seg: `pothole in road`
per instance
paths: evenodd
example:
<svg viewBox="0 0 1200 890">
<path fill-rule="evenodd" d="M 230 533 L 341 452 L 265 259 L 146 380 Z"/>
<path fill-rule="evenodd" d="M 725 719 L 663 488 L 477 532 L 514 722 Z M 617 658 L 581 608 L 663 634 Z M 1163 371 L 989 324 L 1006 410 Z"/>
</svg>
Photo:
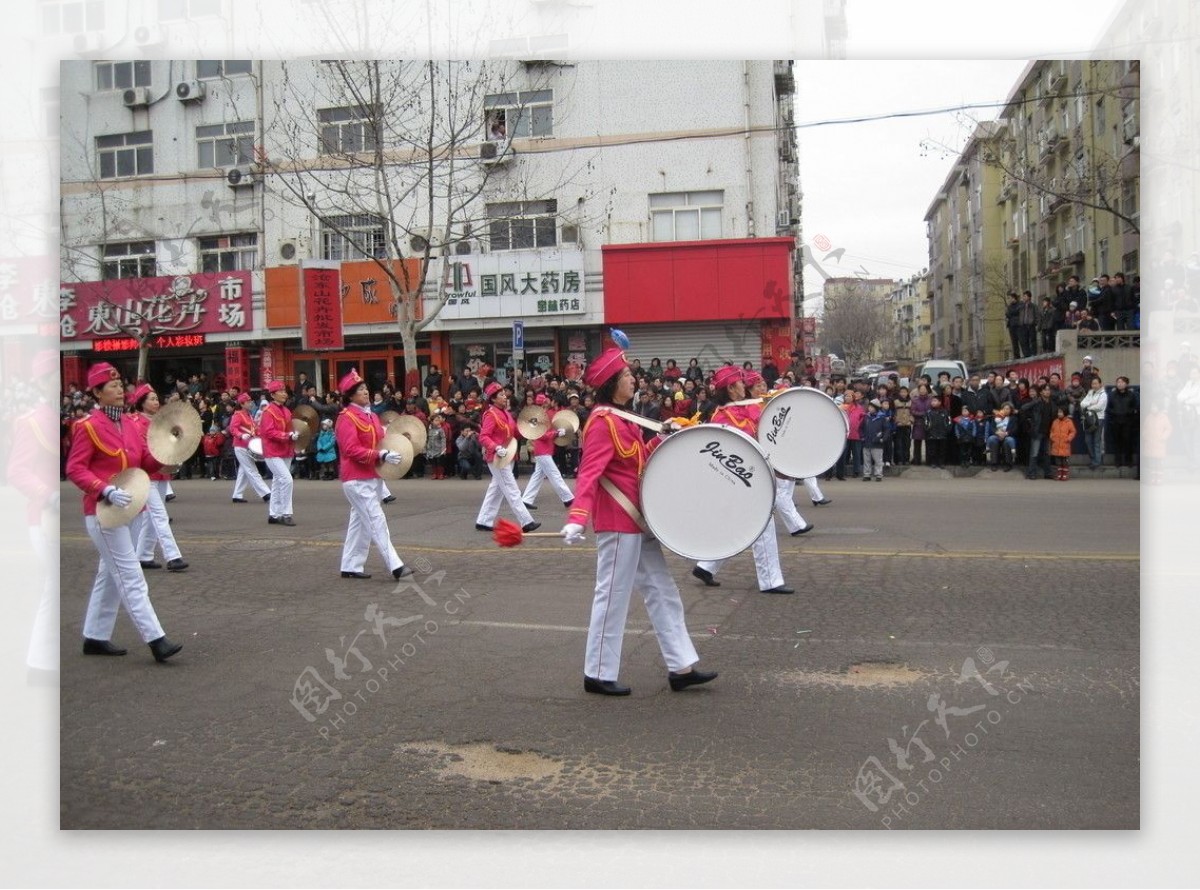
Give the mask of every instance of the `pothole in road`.
<svg viewBox="0 0 1200 890">
<path fill-rule="evenodd" d="M 830 686 L 860 688 L 888 688 L 912 684 L 930 676 L 929 672 L 919 671 L 905 664 L 866 661 L 850 665 L 844 672 L 808 671 L 784 671 L 777 675 L 781 683 L 796 686 Z"/>
<path fill-rule="evenodd" d="M 562 762 L 535 752 L 505 749 L 486 743 L 471 743 L 463 745 L 449 745 L 438 742 L 423 742 L 404 747 L 405 752 L 438 758 L 436 769 L 440 776 L 459 776 L 477 781 L 494 782 L 547 779 L 558 775 L 565 768 Z"/>
</svg>

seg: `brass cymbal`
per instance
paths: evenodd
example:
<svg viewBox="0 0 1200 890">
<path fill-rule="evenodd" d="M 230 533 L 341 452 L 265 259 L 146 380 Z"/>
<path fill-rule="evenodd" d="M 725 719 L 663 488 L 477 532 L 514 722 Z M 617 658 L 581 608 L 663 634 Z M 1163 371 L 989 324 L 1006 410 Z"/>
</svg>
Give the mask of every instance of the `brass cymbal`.
<svg viewBox="0 0 1200 890">
<path fill-rule="evenodd" d="M 531 441 L 538 439 L 547 431 L 549 424 L 549 415 L 545 408 L 537 405 L 524 407 L 517 416 L 517 427 L 523 437 Z"/>
<path fill-rule="evenodd" d="M 382 412 L 379 416 L 380 421 L 385 428 L 398 418 L 402 416 L 398 411 L 388 409 Z"/>
<path fill-rule="evenodd" d="M 518 445 L 517 439 L 514 436 L 505 447 L 506 451 L 505 457 L 494 457 L 491 463 L 496 468 L 501 469 L 510 465 L 515 459 L 517 455 Z"/>
<path fill-rule="evenodd" d="M 298 405 L 293 412 L 293 418 L 304 419 L 310 428 L 311 435 L 315 436 L 319 433 L 320 425 L 320 417 L 317 411 L 310 405 Z"/>
<path fill-rule="evenodd" d="M 417 417 L 407 414 L 399 414 L 386 428 L 386 433 L 399 432 L 409 438 L 413 446 L 414 454 L 423 452 L 427 441 L 427 428 Z"/>
<path fill-rule="evenodd" d="M 305 452 L 313 437 L 313 432 L 307 421 L 303 419 L 293 417 L 291 422 L 292 430 L 298 434 L 297 438 L 293 443 L 294 451 L 299 454 Z"/>
<path fill-rule="evenodd" d="M 378 463 L 376 467 L 376 474 L 386 480 L 392 480 L 401 479 L 411 469 L 414 459 L 414 445 L 410 438 L 398 429 L 389 429 L 379 443 L 380 450 L 387 450 L 399 453 L 403 459 L 399 464 Z"/>
<path fill-rule="evenodd" d="M 573 434 L 578 432 L 580 427 L 580 423 L 578 415 L 573 410 L 567 409 L 563 409 L 556 412 L 549 423 L 557 429 L 566 429 Z"/>
<path fill-rule="evenodd" d="M 199 446 L 203 434 L 201 416 L 190 404 L 181 401 L 171 403 L 159 410 L 151 419 L 147 432 L 147 445 L 154 458 L 165 465 L 178 465 L 190 458 Z"/>
<path fill-rule="evenodd" d="M 102 498 L 97 503 L 97 519 L 101 528 L 113 528 L 128 524 L 143 509 L 150 490 L 150 478 L 145 471 L 137 467 L 132 467 L 115 474 L 108 483 L 129 492 L 133 500 L 127 507 L 121 508 L 114 506 Z"/>
</svg>

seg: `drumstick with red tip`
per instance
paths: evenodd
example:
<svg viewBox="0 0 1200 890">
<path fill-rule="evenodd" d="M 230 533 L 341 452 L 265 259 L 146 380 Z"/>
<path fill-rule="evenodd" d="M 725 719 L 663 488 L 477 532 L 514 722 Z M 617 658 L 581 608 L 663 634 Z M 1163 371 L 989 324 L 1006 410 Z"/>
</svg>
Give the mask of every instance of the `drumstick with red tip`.
<svg viewBox="0 0 1200 890">
<path fill-rule="evenodd" d="M 505 519 L 497 519 L 494 526 L 492 535 L 497 544 L 502 547 L 514 547 L 520 545 L 524 537 L 538 537 L 561 538 L 561 534 L 557 532 L 525 532 L 515 523 Z"/>
</svg>

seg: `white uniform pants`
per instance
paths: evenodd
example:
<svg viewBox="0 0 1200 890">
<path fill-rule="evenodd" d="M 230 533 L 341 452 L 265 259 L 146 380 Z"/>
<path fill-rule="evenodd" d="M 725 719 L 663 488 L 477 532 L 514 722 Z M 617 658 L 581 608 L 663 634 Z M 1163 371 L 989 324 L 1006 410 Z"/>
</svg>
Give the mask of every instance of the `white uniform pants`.
<svg viewBox="0 0 1200 890">
<path fill-rule="evenodd" d="M 776 477 L 776 486 L 775 509 L 782 521 L 789 534 L 793 533 L 808 525 L 796 506 L 794 501 L 795 479 Z"/>
<path fill-rule="evenodd" d="M 522 496 L 523 502 L 528 505 L 536 503 L 537 496 L 543 481 L 548 480 L 558 496 L 564 503 L 572 499 L 573 495 L 555 464 L 551 455 L 539 455 L 534 457 L 535 468 Z"/>
<path fill-rule="evenodd" d="M 391 497 L 392 495 L 385 482 L 380 478 L 380 483 L 379 496 L 381 500 Z"/>
<path fill-rule="evenodd" d="M 57 517 L 50 521 L 48 513 L 43 512 L 41 524 L 30 526 L 30 539 L 38 559 L 37 574 L 43 580 L 38 608 L 34 621 L 26 662 L 29 667 L 47 671 L 59 671 L 59 541 Z"/>
<path fill-rule="evenodd" d="M 760 590 L 767 590 L 784 584 L 779 558 L 778 544 L 774 517 L 772 516 L 762 534 L 753 542 L 752 551 Z M 696 563 L 699 567 L 715 576 L 726 560 L 702 561 Z"/>
<path fill-rule="evenodd" d="M 235 447 L 234 452 L 238 467 L 232 498 L 242 498 L 248 482 L 260 499 L 271 492 L 271 488 L 261 476 L 253 456 L 247 448 Z"/>
<path fill-rule="evenodd" d="M 523 527 L 533 521 L 532 516 L 522 500 L 520 491 L 512 472 L 511 465 L 500 469 L 489 463 L 488 468 L 492 476 L 476 520 L 477 524 L 492 526 L 498 516 L 501 500 L 505 500 L 516 516 L 519 524 Z"/>
<path fill-rule="evenodd" d="M 84 637 L 99 640 L 110 640 L 114 630 L 118 607 L 123 605 L 133 622 L 143 642 L 147 643 L 165 635 L 150 600 L 146 581 L 133 546 L 133 538 L 139 531 L 145 514 L 141 515 L 128 525 L 102 530 L 95 515 L 85 517 L 86 529 L 100 555 L 100 562 L 89 600 L 84 623 Z"/>
<path fill-rule="evenodd" d="M 605 681 L 617 681 L 619 673 L 624 630 L 632 591 L 635 587 L 641 592 L 668 671 L 683 671 L 698 661 L 698 655 L 688 633 L 679 591 L 670 574 L 659 542 L 640 533 L 597 532 L 597 577 L 586 648 L 584 672 L 586 676 Z"/>
<path fill-rule="evenodd" d="M 147 562 L 153 560 L 157 544 L 161 546 L 166 561 L 182 557 L 172 532 L 164 500 L 169 482 L 162 480 L 152 480 L 146 504 L 146 511 L 140 535 L 137 541 L 137 555 L 140 562 Z"/>
<path fill-rule="evenodd" d="M 350 504 L 350 518 L 341 558 L 341 571 L 363 572 L 370 544 L 373 540 L 390 572 L 404 565 L 391 542 L 388 526 L 381 504 L 382 479 L 368 480 L 349 480 L 342 483 L 343 492 Z"/>
<path fill-rule="evenodd" d="M 272 475 L 272 480 L 270 490 L 269 513 L 271 517 L 278 518 L 287 515 L 293 515 L 292 499 L 293 489 L 293 481 L 290 471 L 290 458 L 266 458 L 265 462 Z"/>
<path fill-rule="evenodd" d="M 804 477 L 803 482 L 810 498 L 813 502 L 824 500 L 824 496 L 820 488 L 817 477 Z"/>
</svg>

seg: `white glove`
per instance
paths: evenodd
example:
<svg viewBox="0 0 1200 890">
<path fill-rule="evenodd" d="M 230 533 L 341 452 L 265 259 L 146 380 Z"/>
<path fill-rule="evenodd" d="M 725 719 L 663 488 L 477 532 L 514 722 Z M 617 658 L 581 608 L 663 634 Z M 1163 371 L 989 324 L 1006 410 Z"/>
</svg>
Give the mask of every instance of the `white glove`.
<svg viewBox="0 0 1200 890">
<path fill-rule="evenodd" d="M 295 431 L 289 432 L 289 437 L 293 442 L 299 438 L 299 433 Z"/>
<path fill-rule="evenodd" d="M 500 446 L 495 449 L 495 456 L 498 458 L 502 458 L 506 457 L 508 453 L 507 448 L 503 446 Z"/>
<path fill-rule="evenodd" d="M 103 490 L 102 496 L 112 505 L 123 509 L 132 503 L 132 495 L 123 489 L 113 486 L 109 486 Z"/>
<path fill-rule="evenodd" d="M 239 437 L 244 441 L 248 441 L 251 437 L 249 433 L 244 433 Z"/>
<path fill-rule="evenodd" d="M 403 457 L 399 452 L 387 451 L 382 452 L 384 462 L 393 465 L 400 465 L 403 461 Z"/>
<path fill-rule="evenodd" d="M 565 428 L 557 430 L 556 437 L 565 437 L 569 435 L 569 431 Z"/>
<path fill-rule="evenodd" d="M 566 544 L 571 544 L 583 541 L 585 539 L 584 534 L 584 526 L 576 523 L 567 523 L 560 532 Z"/>
</svg>

